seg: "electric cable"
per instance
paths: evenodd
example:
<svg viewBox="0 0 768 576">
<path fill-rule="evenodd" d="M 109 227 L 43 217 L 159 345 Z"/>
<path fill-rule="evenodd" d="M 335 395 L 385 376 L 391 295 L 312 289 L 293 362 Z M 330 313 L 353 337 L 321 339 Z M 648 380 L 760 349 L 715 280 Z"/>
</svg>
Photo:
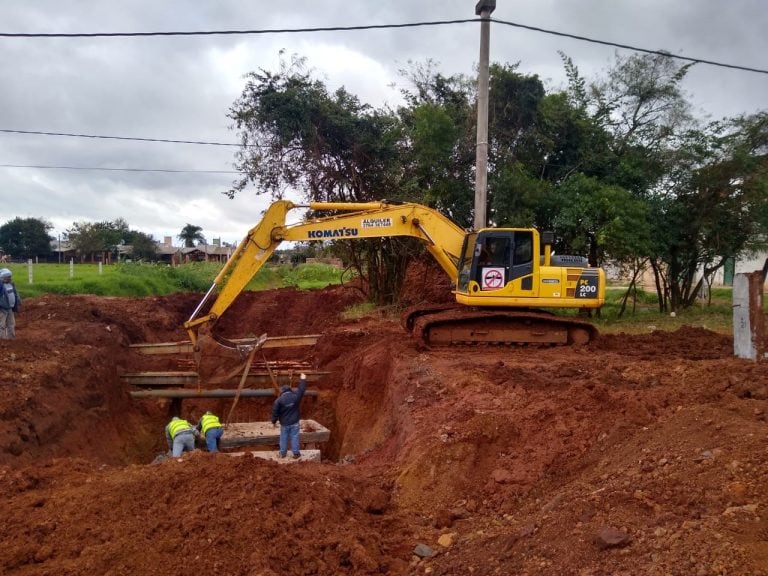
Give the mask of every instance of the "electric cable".
<svg viewBox="0 0 768 576">
<path fill-rule="evenodd" d="M 87 171 L 113 171 L 136 172 L 184 173 L 197 173 L 220 174 L 241 174 L 237 171 L 211 170 L 154 169 L 144 168 L 127 168 L 105 167 L 94 167 L 55 165 L 33 165 L 11 164 L 0 164 L 0 168 L 21 168 L 44 169 L 78 170 Z"/>
<path fill-rule="evenodd" d="M 371 30 L 376 29 L 389 29 L 448 25 L 464 23 L 479 22 L 476 18 L 452 20 L 416 22 L 414 23 L 361 25 L 295 28 L 228 30 L 196 31 L 164 31 L 142 32 L 108 32 L 86 33 L 6 33 L 0 32 L 0 37 L 11 38 L 71 38 L 158 37 L 183 36 L 243 35 L 254 35 L 325 32 Z"/>
<path fill-rule="evenodd" d="M 768 74 L 768 69 L 762 69 L 719 62 L 705 59 L 689 57 L 674 54 L 664 50 L 653 50 L 630 45 L 596 39 L 584 36 L 531 26 L 513 22 L 495 19 L 491 18 L 491 21 L 496 23 L 543 33 L 603 45 L 635 51 L 644 53 L 664 56 L 685 61 L 758 73 L 763 74 Z"/>
<path fill-rule="evenodd" d="M 210 141 L 182 140 L 136 137 L 84 134 L 56 132 L 37 131 L 9 129 L 0 129 L 0 133 L 10 133 L 32 135 L 59 136 L 98 139 L 109 139 L 148 142 L 172 143 L 234 147 L 241 147 L 241 144 Z"/>
<path fill-rule="evenodd" d="M 18 33 L 0 32 L 0 38 L 63 38 L 67 39 L 82 38 L 166 37 L 181 36 L 216 36 L 281 34 L 354 31 L 427 27 L 483 22 L 482 18 L 414 22 L 408 23 L 292 28 L 194 31 L 113 32 L 75 33 Z M 542 33 L 592 43 L 640 52 L 660 55 L 691 62 L 763 74 L 768 74 L 768 69 L 764 69 L 734 64 L 725 63 L 707 59 L 682 56 L 661 50 L 653 50 L 622 43 L 607 41 L 570 33 L 493 18 L 488 18 L 491 22 Z"/>
</svg>

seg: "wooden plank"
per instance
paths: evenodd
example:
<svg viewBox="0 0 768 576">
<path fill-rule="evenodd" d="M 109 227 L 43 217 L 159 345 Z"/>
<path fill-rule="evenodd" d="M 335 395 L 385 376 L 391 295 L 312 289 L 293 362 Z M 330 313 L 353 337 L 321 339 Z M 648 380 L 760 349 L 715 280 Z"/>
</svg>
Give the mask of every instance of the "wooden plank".
<svg viewBox="0 0 768 576">
<path fill-rule="evenodd" d="M 135 386 L 175 386 L 196 385 L 198 382 L 198 374 L 195 372 L 142 372 L 140 373 L 128 373 L 121 375 L 121 379 L 125 382 Z"/>
<path fill-rule="evenodd" d="M 127 373 L 122 375 L 121 379 L 128 384 L 141 388 L 187 386 L 198 386 L 198 374 L 194 372 L 142 372 L 140 373 Z M 293 386 L 297 386 L 299 374 L 294 371 L 278 372 L 272 372 L 278 385 L 288 384 Z M 268 372 L 250 372 L 247 377 L 248 382 L 255 385 L 272 385 L 272 379 Z M 315 382 L 330 374 L 330 372 L 314 371 L 305 371 L 308 382 Z M 213 377 L 207 384 L 212 385 L 220 385 L 228 381 Z M 234 381 L 233 377 L 229 381 Z"/>
<path fill-rule="evenodd" d="M 148 398 L 152 397 L 159 398 L 188 399 L 186 398 L 234 398 L 238 391 L 234 389 L 153 389 L 151 390 L 145 390 L 129 391 L 130 395 L 134 398 Z M 252 389 L 246 388 L 241 391 L 240 395 L 243 397 L 276 397 L 276 392 L 273 388 L 265 389 Z M 318 396 L 318 390 L 306 390 L 305 396 Z"/>
<path fill-rule="evenodd" d="M 279 385 L 286 384 L 290 384 L 294 386 L 298 385 L 299 377 L 299 373 L 293 370 L 288 372 L 282 371 L 273 371 L 272 373 Z M 261 384 L 271 384 L 272 380 L 269 372 L 250 372 L 247 377 L 249 382 Z M 319 380 L 332 373 L 327 371 L 311 371 L 307 370 L 303 372 L 305 373 L 307 382 L 314 382 Z"/>
<path fill-rule="evenodd" d="M 178 342 L 152 343 L 145 343 L 131 344 L 129 347 L 141 353 L 147 355 L 172 354 L 190 354 L 194 351 L 191 341 L 180 341 Z M 315 334 L 313 335 L 302 335 L 290 336 L 268 337 L 261 348 L 283 348 L 288 347 L 311 346 L 316 344 L 321 335 Z M 231 341 L 235 343 L 250 343 L 254 339 L 232 339 Z"/>
<path fill-rule="evenodd" d="M 280 427 L 273 427 L 271 422 L 231 423 L 225 426 L 225 430 L 219 444 L 223 448 L 228 448 L 242 446 L 277 445 L 279 441 Z M 315 421 L 301 419 L 300 424 L 300 441 L 301 445 L 312 443 L 328 442 L 330 435 L 330 431 Z"/>
</svg>

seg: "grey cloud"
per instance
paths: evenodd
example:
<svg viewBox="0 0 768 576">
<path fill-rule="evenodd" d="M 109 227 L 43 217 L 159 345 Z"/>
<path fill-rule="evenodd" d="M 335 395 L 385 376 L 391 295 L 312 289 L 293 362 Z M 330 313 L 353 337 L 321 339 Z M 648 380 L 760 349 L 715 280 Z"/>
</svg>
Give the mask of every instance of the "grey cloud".
<svg viewBox="0 0 768 576">
<path fill-rule="evenodd" d="M 0 39 L 0 128 L 236 142 L 226 111 L 242 90 L 244 73 L 259 68 L 274 68 L 279 48 L 305 56 L 321 76 L 333 64 L 317 60 L 316 44 L 344 47 L 380 63 L 387 77 L 371 78 L 366 70 L 349 69 L 342 75 L 349 91 L 363 95 L 375 105 L 398 98 L 389 86 L 409 60 L 434 59 L 445 73 L 474 74 L 479 48 L 479 26 L 471 23 L 446 27 L 268 36 L 84 39 Z M 187 221 L 204 227 L 205 236 L 235 241 L 256 222 L 268 200 L 248 190 L 232 202 L 222 195 L 236 175 L 139 173 L 14 169 L 0 169 L 0 225 L 16 215 L 51 218 L 60 231 L 75 219 L 102 220 L 123 216 L 131 226 L 159 237 L 176 234 Z M 105 2 L 44 0 L 5 4 L 0 30 L 10 32 L 89 32 L 287 28 L 474 18 L 474 0 L 358 2 L 302 0 L 282 4 L 239 0 L 215 3 L 190 0 Z M 768 13 L 760 0 L 745 0 L 728 4 L 711 0 L 619 2 L 612 0 L 498 0 L 495 18 L 692 56 L 762 67 L 767 45 Z M 139 143 L 0 134 L 0 163 L 117 167 L 231 170 L 235 149 L 186 145 Z M 536 73 L 556 87 L 564 81 L 558 49 L 569 54 L 587 77 L 605 68 L 613 59 L 614 49 L 495 24 L 491 32 L 491 59 L 500 62 L 520 62 L 521 71 Z M 700 109 L 717 117 L 761 109 L 768 86 L 768 77 L 696 65 L 685 85 Z M 246 57 L 215 70 L 214 57 L 236 49 Z"/>
</svg>

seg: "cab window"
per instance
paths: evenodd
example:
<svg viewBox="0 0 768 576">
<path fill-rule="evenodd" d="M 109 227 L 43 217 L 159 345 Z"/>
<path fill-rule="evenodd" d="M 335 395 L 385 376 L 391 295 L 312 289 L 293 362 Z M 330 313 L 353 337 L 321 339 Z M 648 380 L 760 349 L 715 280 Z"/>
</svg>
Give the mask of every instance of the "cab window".
<svg viewBox="0 0 768 576">
<path fill-rule="evenodd" d="M 514 265 L 526 264 L 532 261 L 533 257 L 533 241 L 532 234 L 528 232 L 518 232 L 515 234 Z"/>
</svg>

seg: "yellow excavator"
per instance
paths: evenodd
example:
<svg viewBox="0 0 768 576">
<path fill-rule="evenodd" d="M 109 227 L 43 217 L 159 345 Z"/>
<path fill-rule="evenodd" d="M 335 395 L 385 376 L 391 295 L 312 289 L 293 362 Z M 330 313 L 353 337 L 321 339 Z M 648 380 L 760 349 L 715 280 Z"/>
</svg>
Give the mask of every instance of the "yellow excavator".
<svg viewBox="0 0 768 576">
<path fill-rule="evenodd" d="M 270 205 L 263 218 L 240 243 L 184 326 L 194 346 L 203 327 L 209 332 L 283 241 L 348 240 L 401 236 L 418 238 L 453 282 L 456 304 L 410 308 L 403 316 L 403 325 L 426 344 L 505 343 L 585 344 L 598 335 L 592 323 L 570 316 L 556 315 L 543 309 L 597 309 L 605 303 L 605 272 L 600 268 L 589 267 L 585 258 L 578 256 L 557 256 L 552 254 L 553 234 L 530 228 L 489 228 L 468 232 L 434 209 L 419 204 L 390 202 L 297 204 L 282 200 Z M 296 224 L 287 224 L 287 213 L 297 207 L 335 215 L 310 217 Z"/>
</svg>

